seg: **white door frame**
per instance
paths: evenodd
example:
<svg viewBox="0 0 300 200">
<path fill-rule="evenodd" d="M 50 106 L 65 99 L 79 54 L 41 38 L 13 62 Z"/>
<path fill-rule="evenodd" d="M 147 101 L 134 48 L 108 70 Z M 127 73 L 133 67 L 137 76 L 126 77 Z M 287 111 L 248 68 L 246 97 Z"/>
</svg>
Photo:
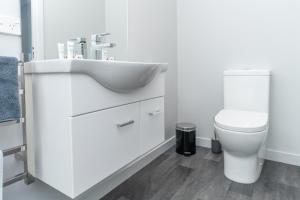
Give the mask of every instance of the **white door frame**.
<svg viewBox="0 0 300 200">
<path fill-rule="evenodd" d="M 33 60 L 43 60 L 44 58 L 44 0 L 31 0 L 31 12 L 32 32 L 32 38 L 33 56 Z"/>
</svg>

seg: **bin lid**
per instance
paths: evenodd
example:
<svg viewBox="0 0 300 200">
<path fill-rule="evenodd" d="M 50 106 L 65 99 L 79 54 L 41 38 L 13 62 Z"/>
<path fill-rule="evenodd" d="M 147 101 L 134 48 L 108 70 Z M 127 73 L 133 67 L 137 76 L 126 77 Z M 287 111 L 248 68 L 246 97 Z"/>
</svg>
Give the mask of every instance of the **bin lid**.
<svg viewBox="0 0 300 200">
<path fill-rule="evenodd" d="M 194 131 L 196 130 L 196 126 L 194 124 L 190 123 L 180 122 L 182 123 L 177 123 L 176 126 L 176 130 L 184 131 L 191 132 L 189 131 Z"/>
</svg>

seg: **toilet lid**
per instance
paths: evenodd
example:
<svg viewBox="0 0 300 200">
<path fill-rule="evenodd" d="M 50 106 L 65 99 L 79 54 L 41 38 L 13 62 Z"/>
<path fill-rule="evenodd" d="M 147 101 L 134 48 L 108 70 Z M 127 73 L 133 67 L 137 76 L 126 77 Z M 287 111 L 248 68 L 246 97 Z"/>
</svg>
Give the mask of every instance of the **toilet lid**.
<svg viewBox="0 0 300 200">
<path fill-rule="evenodd" d="M 224 129 L 233 131 L 244 132 L 250 133 L 263 131 L 267 129 L 268 123 L 268 113 L 258 112 L 241 111 L 237 110 L 229 110 L 223 109 L 225 110 L 222 110 L 216 115 L 215 120 L 216 125 L 221 128 Z"/>
</svg>

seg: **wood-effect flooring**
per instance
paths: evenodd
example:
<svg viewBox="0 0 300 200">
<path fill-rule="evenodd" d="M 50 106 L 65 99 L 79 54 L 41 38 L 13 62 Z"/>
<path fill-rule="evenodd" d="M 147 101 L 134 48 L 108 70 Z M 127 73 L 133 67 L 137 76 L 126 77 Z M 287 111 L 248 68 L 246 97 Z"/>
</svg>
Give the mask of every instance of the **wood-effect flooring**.
<svg viewBox="0 0 300 200">
<path fill-rule="evenodd" d="M 300 200 L 300 167 L 270 161 L 266 161 L 260 178 L 256 183 L 246 185 L 233 182 L 228 179 L 224 176 L 223 168 L 224 164 L 222 154 L 218 155 L 212 154 L 209 149 L 203 148 L 197 148 L 197 154 L 189 157 L 185 157 L 176 153 L 175 148 L 171 148 L 148 165 L 112 191 L 100 200 Z"/>
</svg>

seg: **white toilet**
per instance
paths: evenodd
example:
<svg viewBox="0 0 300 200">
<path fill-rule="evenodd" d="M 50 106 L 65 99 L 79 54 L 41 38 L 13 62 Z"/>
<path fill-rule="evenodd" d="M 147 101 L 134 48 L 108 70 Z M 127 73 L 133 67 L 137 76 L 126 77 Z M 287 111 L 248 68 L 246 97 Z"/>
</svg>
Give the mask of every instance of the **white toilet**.
<svg viewBox="0 0 300 200">
<path fill-rule="evenodd" d="M 219 112 L 215 117 L 215 125 L 216 132 L 221 142 L 224 153 L 224 172 L 226 177 L 236 182 L 247 184 L 256 182 L 260 175 L 263 165 L 262 151 L 261 151 L 267 136 L 269 124 L 269 104 L 270 82 L 271 74 L 269 70 L 229 70 L 224 72 L 224 109 Z"/>
</svg>

